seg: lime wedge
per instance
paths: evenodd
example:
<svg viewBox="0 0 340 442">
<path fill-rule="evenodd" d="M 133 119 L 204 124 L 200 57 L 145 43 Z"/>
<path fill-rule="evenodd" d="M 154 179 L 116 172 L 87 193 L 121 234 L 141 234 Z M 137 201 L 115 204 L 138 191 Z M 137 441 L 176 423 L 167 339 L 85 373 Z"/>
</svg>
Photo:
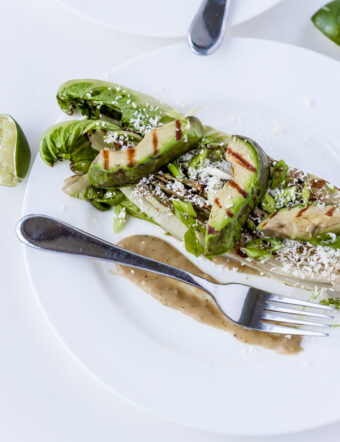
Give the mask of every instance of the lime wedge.
<svg viewBox="0 0 340 442">
<path fill-rule="evenodd" d="M 14 186 L 24 179 L 29 168 L 31 153 L 29 145 L 25 135 L 17 122 L 10 115 L 0 115 L 0 185 L 9 186 Z"/>
</svg>

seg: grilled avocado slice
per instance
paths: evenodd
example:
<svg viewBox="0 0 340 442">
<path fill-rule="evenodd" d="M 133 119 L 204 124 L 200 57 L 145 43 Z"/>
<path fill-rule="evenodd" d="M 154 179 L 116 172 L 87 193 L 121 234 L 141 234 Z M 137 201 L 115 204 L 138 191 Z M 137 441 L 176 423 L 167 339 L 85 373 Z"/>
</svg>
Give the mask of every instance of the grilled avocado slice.
<svg viewBox="0 0 340 442">
<path fill-rule="evenodd" d="M 140 143 L 135 147 L 130 148 L 126 150 L 114 151 L 107 149 L 103 149 L 96 158 L 91 165 L 88 176 L 92 184 L 98 187 L 109 188 L 123 186 L 135 183 L 142 178 L 154 172 L 163 166 L 195 146 L 201 139 L 203 135 L 203 127 L 200 121 L 194 117 L 189 117 L 179 120 L 175 120 L 147 133 Z"/>
<path fill-rule="evenodd" d="M 329 205 L 322 206 L 312 205 L 300 205 L 293 207 L 285 207 L 275 212 L 265 219 L 258 225 L 257 229 L 263 231 L 271 236 L 291 239 L 308 240 L 318 235 L 325 233 L 340 233 L 340 207 Z"/>
<path fill-rule="evenodd" d="M 233 136 L 226 149 L 226 159 L 231 165 L 232 180 L 228 181 L 219 192 L 215 198 L 208 222 L 205 237 L 205 251 L 207 255 L 217 255 L 225 253 L 231 250 L 240 236 L 243 227 L 249 214 L 260 201 L 267 189 L 269 176 L 269 162 L 267 156 L 260 146 L 251 139 L 239 136 Z"/>
</svg>

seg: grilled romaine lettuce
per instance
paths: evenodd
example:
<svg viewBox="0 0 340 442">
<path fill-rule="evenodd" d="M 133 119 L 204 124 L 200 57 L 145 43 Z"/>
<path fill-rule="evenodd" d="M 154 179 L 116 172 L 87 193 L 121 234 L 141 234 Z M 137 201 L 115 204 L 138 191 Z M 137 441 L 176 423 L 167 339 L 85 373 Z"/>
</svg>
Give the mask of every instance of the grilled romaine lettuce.
<svg viewBox="0 0 340 442">
<path fill-rule="evenodd" d="M 59 89 L 57 95 L 57 100 L 61 109 L 67 114 L 72 115 L 75 109 L 79 111 L 88 118 L 98 119 L 101 115 L 111 119 L 124 128 L 144 135 L 148 131 L 175 119 L 167 113 L 171 112 L 171 107 L 154 98 L 123 86 L 105 81 L 90 79 L 76 79 L 64 83 Z"/>
<path fill-rule="evenodd" d="M 39 149 L 41 157 L 47 164 L 51 166 L 57 161 L 70 160 L 72 170 L 78 173 L 86 173 L 92 162 L 98 154 L 98 145 L 93 148 L 89 137 L 94 134 L 99 133 L 103 136 L 106 135 L 114 148 L 125 145 L 129 146 L 133 146 L 138 143 L 141 139 L 140 135 L 122 130 L 120 127 L 110 122 L 99 120 L 73 120 L 59 123 L 46 130 L 41 137 Z M 116 142 L 119 146 L 114 146 Z"/>
<path fill-rule="evenodd" d="M 124 208 L 134 216 L 151 219 L 172 235 L 185 241 L 187 250 L 196 255 L 204 252 L 204 235 L 216 196 L 232 178 L 232 164 L 226 160 L 225 154 L 232 137 L 205 125 L 204 134 L 196 146 L 152 175 L 143 177 L 136 185 L 117 189 L 100 189 L 89 182 L 86 174 L 79 181 L 75 178 L 70 179 L 67 192 L 90 201 L 101 210 L 119 204 L 117 213 L 121 213 Z M 230 259 L 291 284 L 325 287 L 336 286 L 340 280 L 340 244 L 339 235 L 332 232 L 323 233 L 302 242 L 284 238 L 278 238 L 268 232 L 264 233 L 257 227 L 264 220 L 278 211 L 300 206 L 299 211 L 306 206 L 326 206 L 335 207 L 335 213 L 340 205 L 340 191 L 322 180 L 289 167 L 282 161 L 277 162 L 270 160 L 270 175 L 268 184 L 263 183 L 260 194 L 265 193 L 261 201 L 242 223 L 241 235 L 235 246 L 225 254 Z M 182 117 L 168 106 L 148 96 L 112 83 L 95 80 L 73 80 L 62 85 L 58 92 L 57 100 L 63 111 L 71 115 L 76 109 L 90 119 L 110 124 L 121 130 L 127 129 L 139 134 L 131 143 L 134 147 L 149 131 Z M 75 151 L 84 159 L 85 167 L 80 167 L 81 174 L 87 172 L 94 150 L 110 149 L 119 150 L 120 146 L 114 146 L 101 132 L 92 130 L 85 134 L 80 131 L 77 136 L 78 143 L 74 144 L 59 134 L 56 138 L 62 140 L 60 145 L 52 139 L 41 149 L 48 164 L 63 158 L 74 160 Z"/>
</svg>

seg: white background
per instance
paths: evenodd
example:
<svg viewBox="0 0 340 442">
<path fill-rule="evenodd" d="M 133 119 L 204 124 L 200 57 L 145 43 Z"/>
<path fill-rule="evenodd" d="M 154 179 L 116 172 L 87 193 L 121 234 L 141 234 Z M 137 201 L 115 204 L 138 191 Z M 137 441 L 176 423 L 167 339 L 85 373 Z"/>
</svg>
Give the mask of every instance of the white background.
<svg viewBox="0 0 340 442">
<path fill-rule="evenodd" d="M 272 438 L 239 438 L 199 433 L 160 421 L 123 402 L 99 384 L 78 365 L 67 352 L 47 325 L 30 289 L 24 266 L 22 250 L 14 235 L 15 222 L 20 216 L 25 187 L 25 183 L 13 189 L 0 188 L 0 359 L 0 442 L 98 441 L 175 442 L 259 441 L 300 442 L 326 440 L 330 442 L 339 440 L 340 422 L 310 432 Z M 58 86 L 65 80 L 80 77 L 95 77 L 136 56 L 182 40 L 144 38 L 118 33 L 91 23 L 75 15 L 52 0 L 0 0 L 0 113 L 9 113 L 19 121 L 28 137 L 34 157 L 41 132 L 55 121 L 60 114 L 54 97 Z M 281 4 L 264 14 L 229 31 L 228 35 L 271 39 L 297 44 L 330 56 L 340 61 L 340 49 L 314 29 L 308 18 L 327 0 L 284 0 Z"/>
</svg>

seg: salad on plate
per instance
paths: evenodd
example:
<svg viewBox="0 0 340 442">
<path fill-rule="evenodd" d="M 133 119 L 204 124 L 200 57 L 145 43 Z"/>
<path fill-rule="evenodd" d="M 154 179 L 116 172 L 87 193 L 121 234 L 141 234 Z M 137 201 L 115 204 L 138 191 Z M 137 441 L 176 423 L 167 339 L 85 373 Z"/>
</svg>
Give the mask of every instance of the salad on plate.
<svg viewBox="0 0 340 442">
<path fill-rule="evenodd" d="M 143 219 L 159 225 L 166 233 L 184 242 L 186 250 L 196 257 L 201 256 L 218 263 L 223 258 L 229 267 L 274 278 L 286 284 L 308 289 L 315 288 L 337 290 L 340 286 L 340 189 L 323 179 L 289 165 L 282 159 L 272 158 L 252 139 L 243 135 L 226 133 L 205 124 L 194 116 L 187 116 L 156 99 L 121 85 L 94 79 L 69 80 L 58 89 L 57 98 L 60 108 L 68 115 L 81 114 L 83 118 L 60 122 L 46 130 L 40 140 L 40 156 L 51 167 L 56 161 L 69 160 L 73 175 L 65 179 L 64 192 L 72 197 L 86 200 L 100 211 L 113 210 L 113 224 L 115 232 L 120 232 L 129 216 Z M 339 304 L 335 296 L 322 302 Z"/>
</svg>

